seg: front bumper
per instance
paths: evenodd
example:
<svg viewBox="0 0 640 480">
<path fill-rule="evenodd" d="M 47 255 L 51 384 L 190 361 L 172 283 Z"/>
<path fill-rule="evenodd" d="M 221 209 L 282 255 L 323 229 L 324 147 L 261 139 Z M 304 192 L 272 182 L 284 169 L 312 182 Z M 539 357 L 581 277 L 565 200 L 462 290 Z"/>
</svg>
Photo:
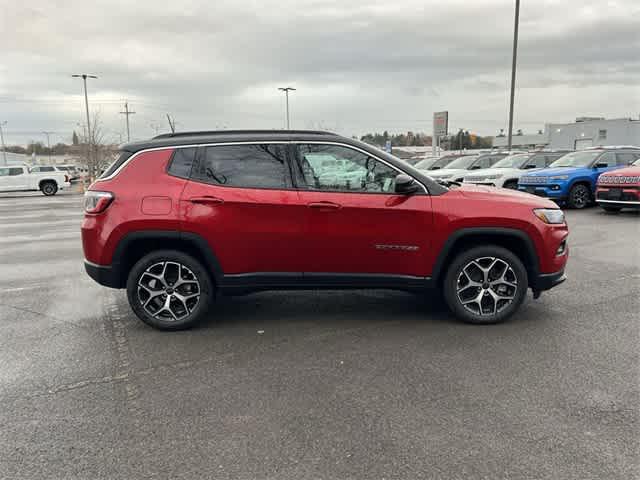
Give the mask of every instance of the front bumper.
<svg viewBox="0 0 640 480">
<path fill-rule="evenodd" d="M 85 259 L 84 262 L 85 270 L 90 277 L 99 284 L 111 288 L 122 288 L 119 275 L 117 270 L 111 266 L 97 265 Z"/>
<path fill-rule="evenodd" d="M 598 199 L 597 204 L 602 207 L 624 208 L 635 209 L 640 209 L 640 201 L 624 201 L 602 200 Z"/>
<path fill-rule="evenodd" d="M 555 201 L 559 202 L 563 202 L 567 199 L 567 194 L 562 186 L 553 184 L 549 185 L 538 185 L 518 184 L 518 190 L 524 192 L 532 194 L 538 196 L 548 198 Z"/>
<path fill-rule="evenodd" d="M 539 274 L 531 287 L 534 292 L 540 292 L 544 291 L 549 290 L 562 283 L 566 281 L 567 278 L 565 272 L 564 268 L 558 272 L 547 274 Z"/>
</svg>

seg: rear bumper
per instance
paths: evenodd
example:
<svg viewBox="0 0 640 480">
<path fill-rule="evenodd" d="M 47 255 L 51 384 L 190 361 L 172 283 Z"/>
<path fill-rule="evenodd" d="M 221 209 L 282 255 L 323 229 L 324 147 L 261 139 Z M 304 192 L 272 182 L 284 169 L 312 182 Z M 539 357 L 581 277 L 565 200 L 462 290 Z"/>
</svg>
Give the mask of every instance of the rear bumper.
<svg viewBox="0 0 640 480">
<path fill-rule="evenodd" d="M 120 284 L 120 279 L 117 271 L 111 266 L 97 265 L 85 259 L 84 262 L 85 270 L 90 277 L 99 284 L 111 288 L 123 288 Z"/>
<path fill-rule="evenodd" d="M 557 272 L 549 274 L 539 274 L 535 281 L 531 287 L 534 292 L 539 292 L 549 290 L 562 283 L 567 279 L 564 268 Z"/>
</svg>

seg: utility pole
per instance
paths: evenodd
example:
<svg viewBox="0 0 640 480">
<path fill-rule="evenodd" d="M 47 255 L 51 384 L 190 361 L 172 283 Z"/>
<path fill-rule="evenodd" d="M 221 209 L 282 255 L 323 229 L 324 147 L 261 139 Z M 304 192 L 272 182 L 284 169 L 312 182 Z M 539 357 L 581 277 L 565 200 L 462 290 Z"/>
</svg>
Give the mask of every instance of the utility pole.
<svg viewBox="0 0 640 480">
<path fill-rule="evenodd" d="M 285 92 L 286 100 L 286 125 L 288 131 L 290 128 L 289 105 L 289 91 L 295 91 L 296 89 L 297 88 L 289 87 L 279 87 L 278 90 L 283 91 Z"/>
<path fill-rule="evenodd" d="M 515 86 L 516 76 L 517 54 L 519 20 L 520 0 L 516 0 L 515 9 L 514 34 L 513 45 L 512 71 L 511 82 L 510 105 L 508 137 L 508 151 L 510 151 L 512 147 L 513 119 L 514 108 Z"/>
<path fill-rule="evenodd" d="M 172 133 L 175 133 L 175 120 L 172 120 L 171 116 L 167 112 L 166 116 Z"/>
<path fill-rule="evenodd" d="M 118 113 L 123 114 L 126 116 L 127 139 L 128 142 L 130 142 L 130 132 L 129 119 L 129 115 L 137 113 L 134 111 L 130 111 L 128 108 L 128 102 L 125 101 L 125 111 L 122 111 Z"/>
<path fill-rule="evenodd" d="M 3 156 L 4 162 L 4 166 L 8 165 L 4 140 L 2 126 L 7 124 L 7 121 L 2 121 L 4 122 L 0 122 L 0 139 L 2 147 Z"/>
<path fill-rule="evenodd" d="M 47 139 L 48 153 L 49 164 L 51 164 L 51 153 L 50 138 L 50 134 L 54 132 L 51 132 L 43 131 L 42 133 L 46 135 Z"/>
<path fill-rule="evenodd" d="M 88 103 L 87 86 L 87 78 L 97 79 L 98 77 L 94 75 L 84 74 L 73 74 L 72 77 L 75 78 L 82 78 L 84 86 L 85 106 L 86 113 L 87 127 L 87 164 L 90 177 L 95 176 L 94 167 L 91 161 L 92 139 L 91 137 L 90 120 Z"/>
<path fill-rule="evenodd" d="M 157 136 L 159 132 L 160 127 L 159 125 L 152 122 L 151 124 L 150 122 L 150 127 L 155 131 L 155 135 Z"/>
</svg>

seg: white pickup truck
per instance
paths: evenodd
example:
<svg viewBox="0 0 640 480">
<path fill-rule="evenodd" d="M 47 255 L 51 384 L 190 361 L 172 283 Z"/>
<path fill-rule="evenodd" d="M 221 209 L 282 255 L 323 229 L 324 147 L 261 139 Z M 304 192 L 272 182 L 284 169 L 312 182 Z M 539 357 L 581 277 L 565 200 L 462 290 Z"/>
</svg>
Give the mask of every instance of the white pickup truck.
<svg viewBox="0 0 640 480">
<path fill-rule="evenodd" d="M 30 169 L 28 166 L 14 165 L 0 166 L 0 192 L 33 191 L 42 191 L 43 194 L 49 196 L 54 195 L 60 190 L 70 187 L 69 176 L 64 172 L 59 170 L 53 166 L 37 166 Z"/>
</svg>

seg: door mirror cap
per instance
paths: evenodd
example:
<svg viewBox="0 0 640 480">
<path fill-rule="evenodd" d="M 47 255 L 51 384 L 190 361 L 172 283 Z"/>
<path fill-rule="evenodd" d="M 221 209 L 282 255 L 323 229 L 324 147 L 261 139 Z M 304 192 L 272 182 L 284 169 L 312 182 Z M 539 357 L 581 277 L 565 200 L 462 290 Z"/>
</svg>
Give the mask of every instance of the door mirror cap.
<svg viewBox="0 0 640 480">
<path fill-rule="evenodd" d="M 469 169 L 474 170 L 481 169 L 481 166 L 479 165 L 475 165 L 473 166 Z"/>
<path fill-rule="evenodd" d="M 605 168 L 609 166 L 607 163 L 597 163 L 595 166 L 595 168 Z"/>
<path fill-rule="evenodd" d="M 529 164 L 525 166 L 525 169 L 533 169 L 538 167 L 534 164 Z"/>
<path fill-rule="evenodd" d="M 410 195 L 416 193 L 420 191 L 420 186 L 413 178 L 408 175 L 404 174 L 398 174 L 395 179 L 395 193 L 400 194 L 406 195 Z"/>
</svg>

